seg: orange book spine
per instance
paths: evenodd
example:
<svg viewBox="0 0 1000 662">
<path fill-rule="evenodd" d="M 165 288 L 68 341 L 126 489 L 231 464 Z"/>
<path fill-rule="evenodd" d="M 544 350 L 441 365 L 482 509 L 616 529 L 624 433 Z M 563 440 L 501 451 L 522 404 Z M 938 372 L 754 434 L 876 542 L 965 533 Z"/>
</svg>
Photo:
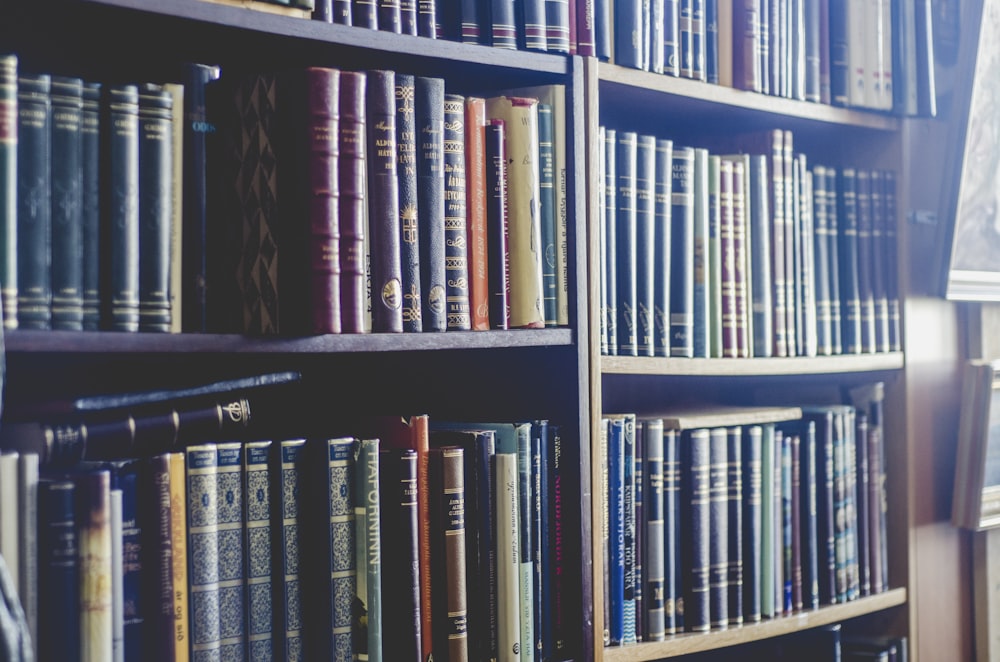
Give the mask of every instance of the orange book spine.
<svg viewBox="0 0 1000 662">
<path fill-rule="evenodd" d="M 486 212 L 486 183 L 485 134 L 486 121 L 485 98 L 468 97 L 466 101 L 466 170 L 468 263 L 471 321 L 473 330 L 486 330 L 490 329 L 489 306 Z"/>
</svg>

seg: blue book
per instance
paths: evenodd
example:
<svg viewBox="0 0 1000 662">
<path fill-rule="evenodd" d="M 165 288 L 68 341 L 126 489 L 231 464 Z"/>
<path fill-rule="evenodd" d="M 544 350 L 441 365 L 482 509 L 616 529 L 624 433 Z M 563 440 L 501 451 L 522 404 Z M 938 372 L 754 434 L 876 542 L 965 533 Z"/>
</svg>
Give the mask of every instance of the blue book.
<svg viewBox="0 0 1000 662">
<path fill-rule="evenodd" d="M 614 60 L 616 64 L 627 67 L 639 69 L 643 69 L 642 34 L 643 30 L 642 21 L 642 0 L 620 0 L 616 2 L 609 2 L 612 6 L 613 15 L 614 45 Z"/>
<path fill-rule="evenodd" d="M 246 603 L 247 641 L 248 659 L 252 662 L 263 662 L 274 657 L 273 637 L 272 582 L 272 568 L 271 483 L 272 479 L 270 464 L 272 441 L 247 442 L 244 449 L 244 496 L 245 508 L 244 521 L 246 560 L 246 580 L 247 586 Z"/>
<path fill-rule="evenodd" d="M 664 435 L 662 418 L 642 421 L 644 491 L 643 495 L 645 516 L 643 521 L 645 546 L 643 589 L 646 604 L 645 613 L 644 641 L 662 641 L 665 637 L 665 574 L 664 551 L 665 536 L 664 523 Z"/>
<path fill-rule="evenodd" d="M 683 496 L 680 540 L 684 540 L 683 558 L 684 630 L 694 632 L 707 632 L 711 626 L 709 599 L 710 541 L 710 432 L 708 428 L 700 428 L 681 433 L 681 452 Z"/>
<path fill-rule="evenodd" d="M 681 51 L 680 30 L 680 0 L 664 0 L 663 19 L 663 73 L 674 76 L 680 76 Z"/>
<path fill-rule="evenodd" d="M 727 429 L 722 426 L 709 429 L 709 472 L 708 493 L 709 529 L 709 553 L 708 596 L 710 621 L 712 629 L 726 629 L 729 623 L 728 604 L 728 541 L 729 537 L 728 518 L 728 440 Z"/>
<path fill-rule="evenodd" d="M 633 486 L 634 534 L 633 547 L 634 553 L 633 587 L 635 622 L 635 642 L 643 641 L 645 627 L 643 589 L 643 579 L 644 575 L 643 562 L 645 556 L 644 497 L 644 460 L 643 443 L 640 427 L 633 421 L 633 435 L 634 461 Z"/>
<path fill-rule="evenodd" d="M 618 131 L 615 153 L 616 185 L 617 190 L 615 216 L 615 251 L 613 258 L 616 266 L 617 306 L 617 355 L 636 356 L 638 350 L 637 327 L 637 250 L 636 181 L 637 133 Z"/>
<path fill-rule="evenodd" d="M 623 418 L 623 487 L 622 491 L 623 509 L 624 580 L 623 589 L 623 644 L 636 643 L 636 607 L 635 603 L 636 565 L 636 496 L 635 492 L 636 478 L 636 451 L 635 416 L 627 413 Z"/>
<path fill-rule="evenodd" d="M 653 356 L 655 349 L 655 300 L 656 282 L 655 221 L 654 212 L 656 191 L 655 178 L 656 137 L 649 135 L 641 135 L 637 141 L 635 176 L 635 260 L 637 343 L 637 353 L 641 356 Z"/>
<path fill-rule="evenodd" d="M 218 515 L 218 458 L 215 444 L 190 446 L 186 449 L 189 570 L 189 589 L 191 652 L 193 658 L 218 656 L 220 648 L 219 546 Z"/>
<path fill-rule="evenodd" d="M 704 61 L 705 79 L 708 83 L 719 84 L 720 64 L 720 50 L 718 26 L 719 16 L 719 0 L 703 0 L 705 21 L 704 36 L 704 45 L 705 57 Z"/>
<path fill-rule="evenodd" d="M 551 586 L 548 574 L 551 541 L 549 537 L 550 513 L 548 508 L 551 498 L 549 487 L 549 466 L 548 449 L 552 442 L 548 420 L 534 420 L 532 424 L 531 447 L 532 475 L 532 491 L 531 498 L 533 558 L 534 569 L 533 582 L 534 617 L 536 649 L 534 654 L 538 660 L 550 659 L 553 643 L 553 613 L 551 599 Z"/>
<path fill-rule="evenodd" d="M 692 344 L 694 357 L 708 358 L 711 344 L 710 337 L 713 322 L 709 302 L 709 191 L 708 166 L 709 155 L 707 149 L 695 148 L 694 155 L 692 177 L 694 207 L 693 212 L 693 270 L 692 274 L 693 328 Z"/>
<path fill-rule="evenodd" d="M 684 623 L 681 538 L 682 486 L 682 471 L 680 459 L 680 434 L 674 430 L 664 430 L 663 439 L 663 453 L 664 543 L 664 624 L 665 634 L 674 634 L 683 631 Z"/>
<path fill-rule="evenodd" d="M 302 482 L 300 478 L 300 457 L 305 446 L 305 439 L 282 440 L 276 447 L 275 476 L 275 497 L 278 502 L 273 510 L 279 547 L 276 551 L 275 567 L 274 596 L 273 604 L 277 605 L 279 622 L 275 623 L 275 638 L 281 642 L 275 649 L 288 659 L 300 656 L 305 648 L 302 619 L 303 615 L 300 578 L 300 564 L 299 529 L 300 517 L 299 490 Z"/>
<path fill-rule="evenodd" d="M 239 442 L 217 444 L 217 499 L 219 622 L 220 654 L 222 659 L 244 659 L 246 651 L 246 631 L 243 510 L 243 445 Z"/>
<path fill-rule="evenodd" d="M 819 567 L 818 508 L 817 491 L 820 486 L 817 483 L 817 442 L 815 421 L 803 421 L 801 425 L 800 440 L 800 479 L 802 518 L 801 543 L 803 608 L 816 610 L 819 606 Z"/>
<path fill-rule="evenodd" d="M 653 278 L 654 356 L 670 356 L 670 310 L 671 224 L 673 179 L 672 174 L 673 144 L 671 140 L 657 138 L 654 169 L 654 206 L 653 259 L 654 271 Z"/>
<path fill-rule="evenodd" d="M 742 444 L 743 430 L 742 426 L 727 427 L 727 530 L 728 534 L 727 577 L 728 610 L 729 626 L 740 626 L 743 622 L 744 586 L 743 531 L 743 488 Z"/>
<path fill-rule="evenodd" d="M 693 357 L 693 346 L 694 218 L 694 149 L 689 147 L 675 147 L 673 151 L 672 168 L 671 251 L 670 280 L 670 357 Z"/>
<path fill-rule="evenodd" d="M 609 643 L 613 645 L 622 644 L 624 635 L 624 593 L 625 571 L 624 514 L 624 453 L 625 421 L 619 417 L 609 421 L 608 450 L 608 484 L 610 557 L 609 568 L 609 611 L 608 615 Z"/>
<path fill-rule="evenodd" d="M 79 612 L 80 578 L 78 541 L 76 523 L 76 486 L 73 480 L 50 477 L 40 479 L 38 486 L 38 569 L 38 611 L 46 616 L 39 621 L 38 653 L 39 659 L 64 660 L 78 659 L 80 650 L 80 617 Z"/>
<path fill-rule="evenodd" d="M 347 453 L 349 444 L 354 450 L 355 490 L 354 507 L 356 581 L 356 595 L 360 605 L 360 622 L 355 620 L 355 651 L 357 659 L 372 662 L 382 662 L 382 624 L 381 549 L 378 452 L 380 443 L 378 439 L 365 439 L 355 443 L 351 440 L 343 439 L 336 446 L 336 451 L 331 447 L 330 462 L 340 472 L 350 471 L 351 461 Z M 333 560 L 335 573 L 338 566 L 347 564 L 347 559 L 338 559 L 334 549 Z M 335 516 L 340 521 L 347 521 L 335 508 L 331 515 L 331 527 Z M 331 482 L 331 494 L 341 489 L 336 483 Z M 336 619 L 337 604 L 334 609 Z"/>
</svg>

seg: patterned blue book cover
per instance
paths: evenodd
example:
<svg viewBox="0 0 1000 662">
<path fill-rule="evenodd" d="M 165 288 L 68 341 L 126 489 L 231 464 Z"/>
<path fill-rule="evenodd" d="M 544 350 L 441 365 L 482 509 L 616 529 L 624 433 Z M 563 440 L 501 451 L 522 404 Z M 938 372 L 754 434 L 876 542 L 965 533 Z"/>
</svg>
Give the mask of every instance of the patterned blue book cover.
<svg viewBox="0 0 1000 662">
<path fill-rule="evenodd" d="M 274 658 L 273 638 L 272 581 L 272 541 L 270 484 L 271 480 L 269 458 L 273 442 L 266 440 L 247 443 L 244 448 L 245 541 L 247 565 L 246 578 L 248 659 L 252 662 L 264 662 Z"/>
<path fill-rule="evenodd" d="M 354 602 L 358 589 L 355 531 L 355 450 L 358 444 L 352 437 L 327 440 L 329 512 L 330 539 L 332 544 L 331 569 L 333 647 L 334 659 L 341 660 L 358 659 L 358 650 L 353 644 L 352 639 L 354 620 Z"/>
<path fill-rule="evenodd" d="M 382 662 L 381 634 L 381 553 L 380 538 L 378 439 L 360 440 L 355 447 L 355 461 L 356 469 L 354 515 L 357 574 L 356 587 L 357 600 L 360 604 L 359 623 L 355 630 L 355 659 L 361 661 Z"/>
<path fill-rule="evenodd" d="M 636 566 L 636 534 L 635 467 L 636 459 L 635 436 L 635 415 L 629 414 L 623 416 L 623 481 L 622 485 L 624 554 L 623 613 L 623 623 L 622 644 L 636 643 L 636 606 L 635 602 Z"/>
<path fill-rule="evenodd" d="M 188 493 L 189 578 L 190 601 L 191 657 L 194 662 L 219 659 L 220 640 L 219 565 L 218 526 L 217 455 L 214 443 L 189 447 L 186 452 Z"/>
<path fill-rule="evenodd" d="M 243 446 L 241 441 L 217 444 L 217 491 L 219 590 L 220 656 L 222 660 L 244 660 L 246 651 L 246 633 L 243 508 Z"/>
<path fill-rule="evenodd" d="M 280 575 L 275 583 L 277 603 L 283 614 L 283 627 L 280 633 L 284 658 L 288 660 L 304 660 L 304 650 L 299 572 L 299 536 L 298 532 L 299 516 L 299 477 L 298 460 L 305 444 L 305 439 L 294 439 L 280 442 L 279 452 L 280 490 L 280 542 Z"/>
</svg>

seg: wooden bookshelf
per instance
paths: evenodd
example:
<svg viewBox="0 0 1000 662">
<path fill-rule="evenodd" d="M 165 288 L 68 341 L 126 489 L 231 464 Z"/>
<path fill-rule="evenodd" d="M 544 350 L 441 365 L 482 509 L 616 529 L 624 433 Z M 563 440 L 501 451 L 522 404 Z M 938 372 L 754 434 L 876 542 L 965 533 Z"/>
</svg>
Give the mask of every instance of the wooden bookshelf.
<svg viewBox="0 0 1000 662">
<path fill-rule="evenodd" d="M 713 376 L 725 377 L 816 375 L 854 373 L 869 373 L 898 370 L 904 366 L 904 355 L 900 352 L 889 353 L 816 357 L 750 358 L 745 359 L 729 358 L 676 358 L 603 356 L 600 360 L 602 374 L 609 375 Z"/>
</svg>

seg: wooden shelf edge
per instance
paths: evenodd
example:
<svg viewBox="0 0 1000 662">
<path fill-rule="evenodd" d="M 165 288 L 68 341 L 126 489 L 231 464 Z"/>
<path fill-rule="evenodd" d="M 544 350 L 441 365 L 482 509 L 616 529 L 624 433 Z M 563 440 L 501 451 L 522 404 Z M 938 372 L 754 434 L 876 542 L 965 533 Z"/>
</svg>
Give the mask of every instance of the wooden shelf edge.
<svg viewBox="0 0 1000 662">
<path fill-rule="evenodd" d="M 652 642 L 629 646 L 608 647 L 603 649 L 603 662 L 642 662 L 718 649 L 780 636 L 807 629 L 835 623 L 904 605 L 907 599 L 906 588 L 896 588 L 879 594 L 862 598 L 848 603 L 829 606 L 784 617 L 735 628 L 704 633 L 678 635 L 663 642 Z"/>
<path fill-rule="evenodd" d="M 8 354 L 39 352 L 74 354 L 107 353 L 123 354 L 162 353 L 224 353 L 261 354 L 284 353 L 334 354 L 342 353 L 424 351 L 476 349 L 494 349 L 573 345 L 575 333 L 569 328 L 549 329 L 526 329 L 503 331 L 428 333 L 424 334 L 377 334 L 331 335 L 300 337 L 254 337 L 235 334 L 182 334 L 52 331 L 15 330 L 6 332 L 5 345 Z"/>
<path fill-rule="evenodd" d="M 721 104 L 758 113 L 765 113 L 815 122 L 885 131 L 898 131 L 900 126 L 899 118 L 874 112 L 779 97 L 712 84 L 702 81 L 671 76 L 600 62 L 598 66 L 598 76 L 602 84 L 620 85 L 717 105 Z"/>
<path fill-rule="evenodd" d="M 767 376 L 866 373 L 900 370 L 904 365 L 904 354 L 900 352 L 812 357 L 766 358 L 683 358 L 606 356 L 600 358 L 600 367 L 602 374 L 669 376 Z"/>
</svg>

